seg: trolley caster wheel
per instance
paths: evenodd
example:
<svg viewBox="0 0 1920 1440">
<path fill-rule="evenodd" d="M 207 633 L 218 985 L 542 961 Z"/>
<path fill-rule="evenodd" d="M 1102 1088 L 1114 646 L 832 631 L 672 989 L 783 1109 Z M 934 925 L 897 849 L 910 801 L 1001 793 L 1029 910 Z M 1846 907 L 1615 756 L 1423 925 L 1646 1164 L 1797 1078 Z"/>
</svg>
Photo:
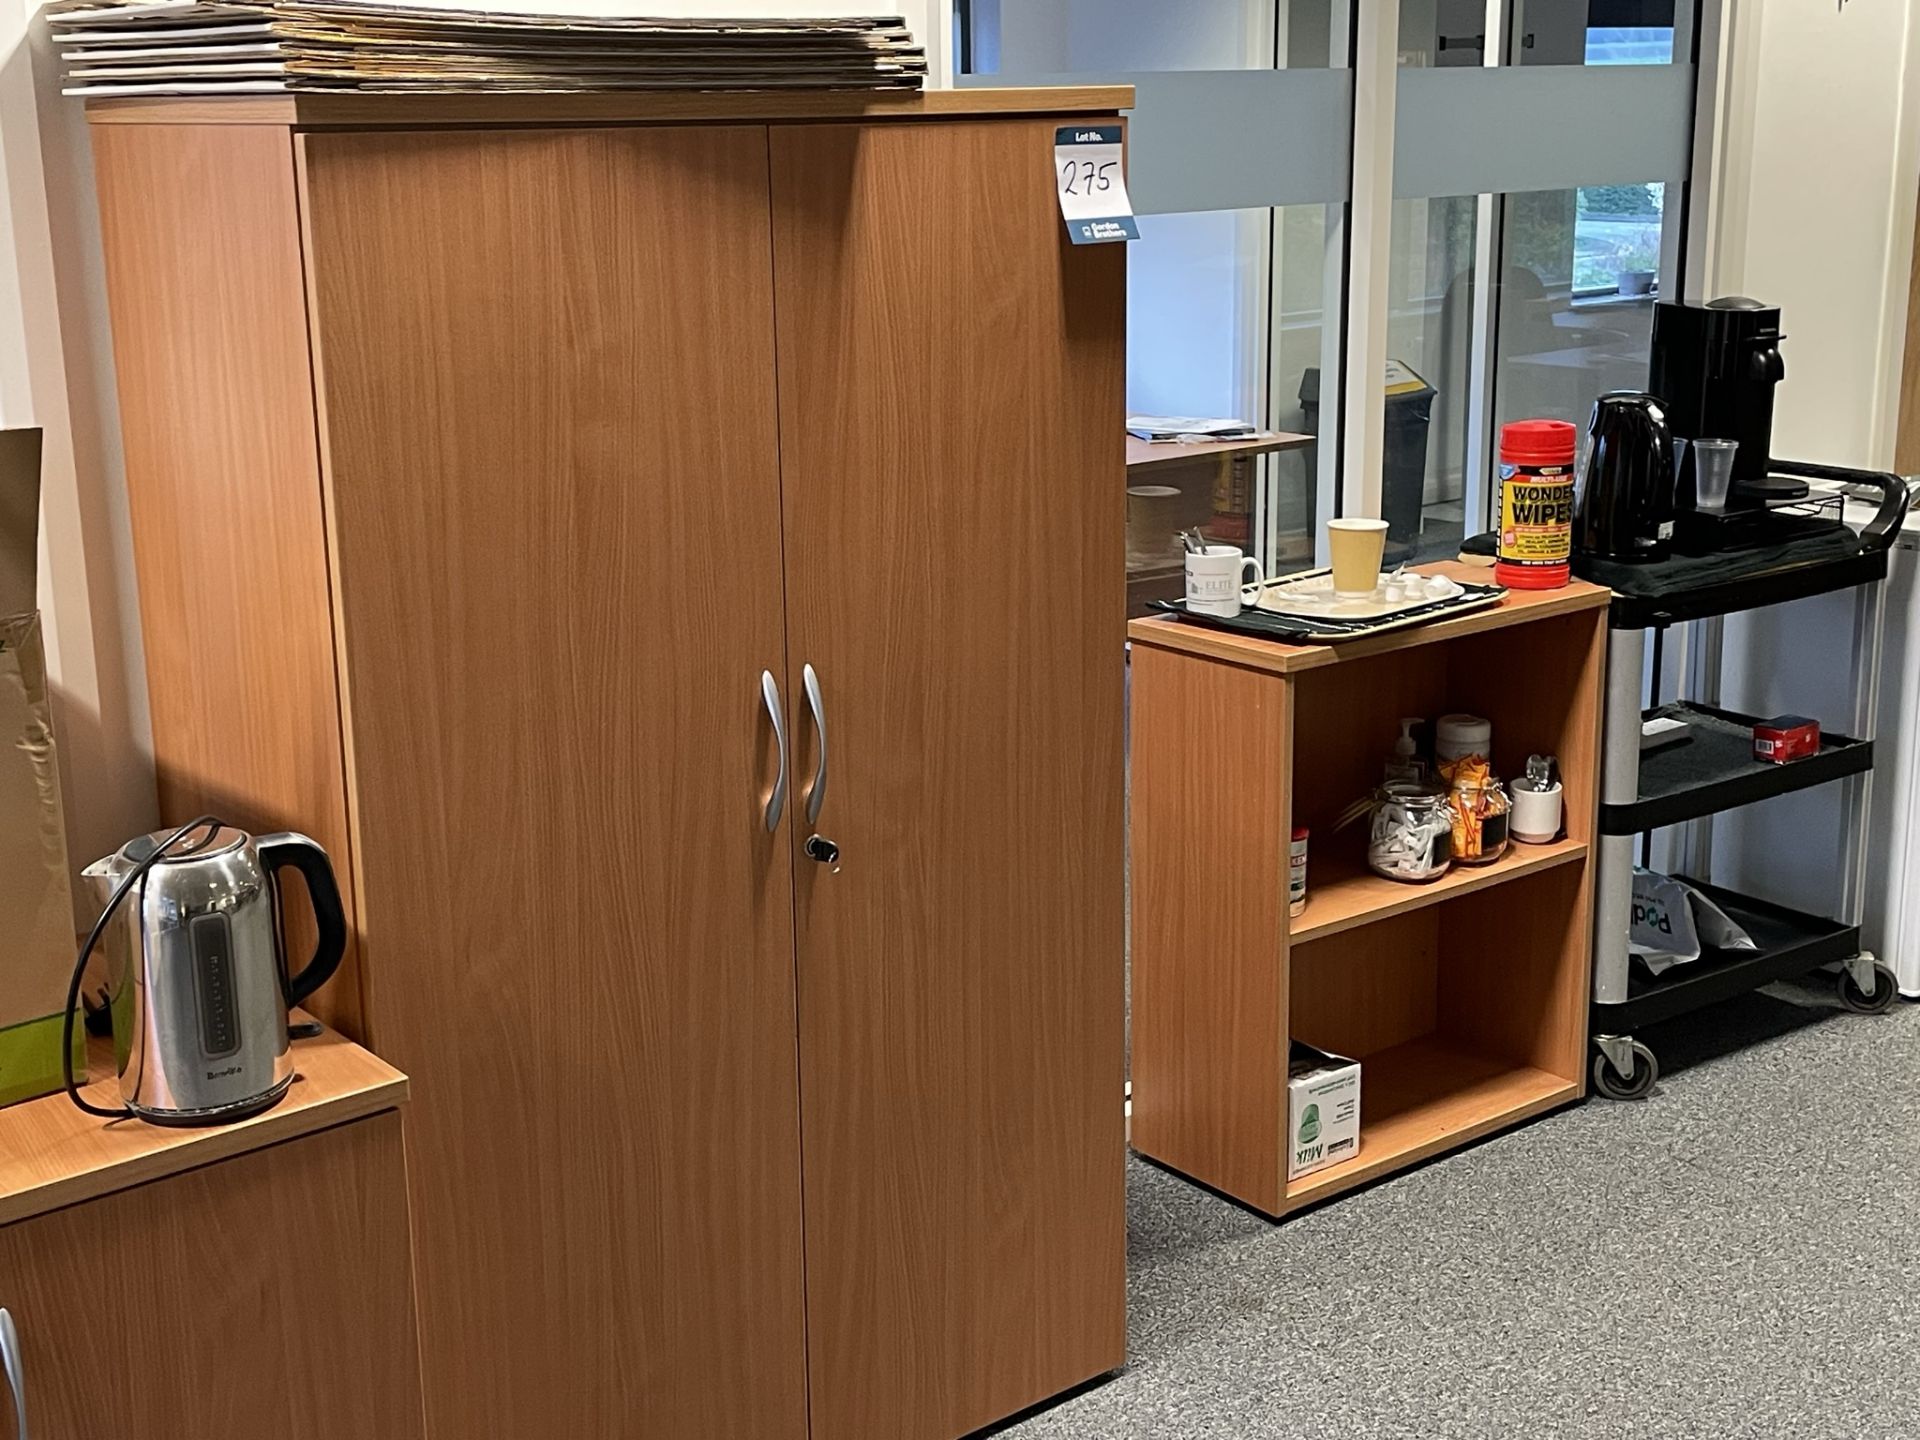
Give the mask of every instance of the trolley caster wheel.
<svg viewBox="0 0 1920 1440">
<path fill-rule="evenodd" d="M 1898 993 L 1898 982 L 1891 969 L 1876 961 L 1872 969 L 1873 988 L 1870 992 L 1862 989 L 1849 968 L 1843 967 L 1837 978 L 1837 992 L 1841 1005 L 1848 1010 L 1860 1014 L 1881 1014 L 1890 1009 Z"/>
<path fill-rule="evenodd" d="M 1631 1073 L 1623 1075 L 1603 1051 L 1596 1051 L 1592 1064 L 1592 1080 L 1597 1091 L 1609 1099 L 1625 1101 L 1645 1099 L 1659 1079 L 1659 1065 L 1652 1051 L 1640 1041 L 1630 1041 L 1632 1063 Z"/>
</svg>

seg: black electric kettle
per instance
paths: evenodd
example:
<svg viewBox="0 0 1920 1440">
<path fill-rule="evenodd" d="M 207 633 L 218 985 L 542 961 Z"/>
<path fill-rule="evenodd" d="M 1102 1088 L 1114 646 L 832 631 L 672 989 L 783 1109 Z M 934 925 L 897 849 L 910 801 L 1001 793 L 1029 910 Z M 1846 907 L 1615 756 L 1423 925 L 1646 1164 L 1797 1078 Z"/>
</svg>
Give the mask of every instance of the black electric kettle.
<svg viewBox="0 0 1920 1440">
<path fill-rule="evenodd" d="M 1590 416 L 1588 453 L 1576 509 L 1575 545 L 1582 554 L 1595 558 L 1619 561 L 1650 561 L 1665 558 L 1675 527 L 1676 491 L 1672 436 L 1665 408 L 1659 399 L 1643 392 L 1617 391 L 1600 396 Z"/>
</svg>

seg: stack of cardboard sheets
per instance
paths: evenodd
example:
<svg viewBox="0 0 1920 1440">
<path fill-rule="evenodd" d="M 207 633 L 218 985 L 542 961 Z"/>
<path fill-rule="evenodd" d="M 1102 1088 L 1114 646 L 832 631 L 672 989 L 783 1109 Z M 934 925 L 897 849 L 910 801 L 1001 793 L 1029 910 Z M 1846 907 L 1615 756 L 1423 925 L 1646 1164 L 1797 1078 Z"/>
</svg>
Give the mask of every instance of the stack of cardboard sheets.
<svg viewBox="0 0 1920 1440">
<path fill-rule="evenodd" d="M 334 0 L 52 0 L 45 12 L 66 66 L 67 95 L 280 93 L 290 91 L 434 92 L 827 89 L 918 90 L 924 82 L 926 58 L 899 17 L 703 19 L 521 13 Z"/>
</svg>

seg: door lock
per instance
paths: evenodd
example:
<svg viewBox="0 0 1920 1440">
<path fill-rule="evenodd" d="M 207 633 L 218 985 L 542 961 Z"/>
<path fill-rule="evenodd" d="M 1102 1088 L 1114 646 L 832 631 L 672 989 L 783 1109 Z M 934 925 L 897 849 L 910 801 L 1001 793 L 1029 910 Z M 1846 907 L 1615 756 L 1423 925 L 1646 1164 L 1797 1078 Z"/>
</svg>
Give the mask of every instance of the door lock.
<svg viewBox="0 0 1920 1440">
<path fill-rule="evenodd" d="M 813 834 L 803 843 L 803 852 L 811 859 L 828 867 L 830 873 L 838 873 L 840 869 L 839 860 L 840 849 L 836 843 L 819 834 Z"/>
</svg>

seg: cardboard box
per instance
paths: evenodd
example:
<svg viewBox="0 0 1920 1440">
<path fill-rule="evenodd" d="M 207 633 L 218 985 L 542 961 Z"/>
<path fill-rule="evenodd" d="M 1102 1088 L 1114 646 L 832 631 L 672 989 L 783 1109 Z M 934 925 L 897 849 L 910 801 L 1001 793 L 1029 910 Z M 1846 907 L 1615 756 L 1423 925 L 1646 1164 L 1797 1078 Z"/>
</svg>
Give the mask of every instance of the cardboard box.
<svg viewBox="0 0 1920 1440">
<path fill-rule="evenodd" d="M 1295 1041 L 1290 1046 L 1288 1092 L 1289 1180 L 1354 1157 L 1360 1151 L 1360 1109 L 1361 1063 Z"/>
<path fill-rule="evenodd" d="M 37 429 L 0 430 L 0 1105 L 59 1090 L 63 1083 L 60 1047 L 65 999 L 75 953 L 71 883 L 39 617 L 36 604 L 40 435 Z M 76 1025 L 75 1055 L 83 1061 L 84 1027 Z"/>
<path fill-rule="evenodd" d="M 1754 758 L 1759 761 L 1784 764 L 1817 754 L 1821 747 L 1821 730 L 1817 720 L 1797 715 L 1782 715 L 1758 722 L 1754 725 L 1752 752 Z"/>
</svg>

